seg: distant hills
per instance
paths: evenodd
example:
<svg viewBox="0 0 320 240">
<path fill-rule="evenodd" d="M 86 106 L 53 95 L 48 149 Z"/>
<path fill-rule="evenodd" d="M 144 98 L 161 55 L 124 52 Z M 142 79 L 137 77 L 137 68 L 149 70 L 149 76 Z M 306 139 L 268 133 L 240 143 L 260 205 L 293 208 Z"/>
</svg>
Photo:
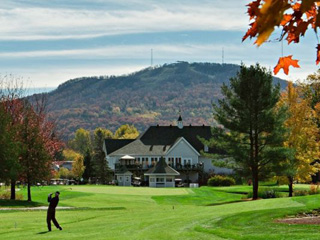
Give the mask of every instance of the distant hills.
<svg viewBox="0 0 320 240">
<path fill-rule="evenodd" d="M 62 84 L 54 91 L 47 93 L 48 109 L 51 116 L 57 120 L 58 126 L 65 138 L 70 138 L 75 131 L 81 127 L 90 130 L 100 127 L 108 128 L 113 131 L 123 124 L 134 124 L 141 132 L 151 125 L 164 125 L 175 124 L 180 110 L 185 124 L 189 125 L 212 124 L 212 102 L 216 102 L 221 96 L 220 89 L 222 83 L 228 83 L 230 78 L 236 75 L 240 65 L 227 64 L 178 62 L 157 67 L 152 67 L 127 75 L 118 77 L 114 76 L 86 77 L 70 80 Z M 286 88 L 286 81 L 274 77 L 275 83 L 280 83 L 282 88 Z"/>
</svg>

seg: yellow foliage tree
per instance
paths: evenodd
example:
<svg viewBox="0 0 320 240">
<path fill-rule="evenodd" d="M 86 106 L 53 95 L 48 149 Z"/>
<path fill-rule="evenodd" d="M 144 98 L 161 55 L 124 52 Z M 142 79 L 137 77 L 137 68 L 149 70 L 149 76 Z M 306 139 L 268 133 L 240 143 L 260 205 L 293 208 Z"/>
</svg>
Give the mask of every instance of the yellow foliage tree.
<svg viewBox="0 0 320 240">
<path fill-rule="evenodd" d="M 285 122 L 285 125 L 288 130 L 288 134 L 287 139 L 284 144 L 286 148 L 292 149 L 292 154 L 287 159 L 284 165 L 284 169 L 285 174 L 288 178 L 289 186 L 289 196 L 292 196 L 293 190 L 293 182 L 298 181 L 303 182 L 311 180 L 311 175 L 312 175 L 319 171 L 319 164 L 313 164 L 315 159 L 318 159 L 319 155 L 319 146 L 318 137 L 319 133 L 316 118 L 316 113 L 312 108 L 310 104 L 310 99 L 302 98 L 301 95 L 301 87 L 295 87 L 291 82 L 288 85 L 287 91 L 282 94 L 280 101 L 280 105 L 285 105 L 288 109 L 289 116 Z"/>
<path fill-rule="evenodd" d="M 127 125 L 123 125 L 118 128 L 115 133 L 114 136 L 115 139 L 134 139 L 138 137 L 139 135 L 139 131 L 132 125 L 131 125 L 125 124 Z"/>
<path fill-rule="evenodd" d="M 84 161 L 84 160 L 82 155 L 78 155 L 80 156 L 76 157 L 72 165 L 72 174 L 76 179 L 80 179 L 82 176 L 85 170 Z"/>
<path fill-rule="evenodd" d="M 71 146 L 71 148 L 85 156 L 87 149 L 91 149 L 91 142 L 90 131 L 88 131 L 82 128 L 80 128 L 75 132 L 75 136 L 74 140 L 71 141 L 69 145 Z"/>
<path fill-rule="evenodd" d="M 65 161 L 75 161 L 75 159 L 79 157 L 80 155 L 81 157 L 81 154 L 71 149 L 64 149 L 63 152 L 63 154 Z"/>
</svg>

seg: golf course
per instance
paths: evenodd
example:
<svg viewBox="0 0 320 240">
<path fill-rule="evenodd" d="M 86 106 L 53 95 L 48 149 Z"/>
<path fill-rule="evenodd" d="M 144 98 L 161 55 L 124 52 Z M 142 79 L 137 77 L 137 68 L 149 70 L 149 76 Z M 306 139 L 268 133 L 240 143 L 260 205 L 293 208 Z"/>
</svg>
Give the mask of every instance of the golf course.
<svg viewBox="0 0 320 240">
<path fill-rule="evenodd" d="M 109 186 L 83 186 L 55 186 L 33 187 L 32 192 L 33 202 L 20 201 L 0 200 L 0 239 L 78 239 L 92 240 L 97 239 L 319 239 L 320 225 L 279 223 L 275 220 L 288 217 L 292 217 L 299 213 L 309 211 L 320 208 L 320 195 L 312 195 L 289 198 L 285 197 L 252 201 L 245 199 L 244 192 L 250 191 L 250 186 L 216 187 L 186 188 L 142 188 Z M 46 219 L 46 209 L 40 206 L 48 206 L 47 201 L 48 194 L 60 190 L 60 200 L 56 214 L 56 218 L 64 230 L 60 231 L 53 226 L 52 232 L 47 232 Z M 308 189 L 310 185 L 295 185 L 296 189 Z M 276 187 L 280 191 L 287 191 L 287 186 Z M 26 189 L 22 189 L 16 193 L 26 195 Z M 2 188 L 2 192 L 7 190 Z"/>
</svg>

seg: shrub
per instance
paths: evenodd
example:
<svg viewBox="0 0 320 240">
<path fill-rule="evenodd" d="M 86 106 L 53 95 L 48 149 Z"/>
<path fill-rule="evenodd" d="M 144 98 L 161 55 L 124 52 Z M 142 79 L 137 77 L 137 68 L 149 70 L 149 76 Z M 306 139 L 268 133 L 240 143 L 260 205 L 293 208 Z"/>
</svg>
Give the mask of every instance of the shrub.
<svg viewBox="0 0 320 240">
<path fill-rule="evenodd" d="M 217 175 L 212 177 L 208 180 L 208 186 L 228 186 L 235 185 L 235 181 L 232 177 L 226 176 Z"/>
<path fill-rule="evenodd" d="M 313 195 L 318 194 L 320 193 L 319 186 L 320 185 L 311 184 L 310 186 L 309 195 Z"/>
<path fill-rule="evenodd" d="M 0 199 L 6 200 L 10 200 L 11 194 L 11 192 L 10 191 L 7 191 L 0 193 Z M 16 200 L 23 200 L 23 195 L 20 193 L 16 193 Z"/>
<path fill-rule="evenodd" d="M 258 193 L 258 198 L 268 199 L 269 198 L 277 198 L 281 197 L 281 194 L 275 190 L 270 188 L 265 188 L 267 189 L 261 189 Z M 248 198 L 252 198 L 253 196 L 253 192 L 251 192 L 253 191 L 249 192 L 247 196 Z"/>
<path fill-rule="evenodd" d="M 294 192 L 294 196 L 305 196 L 309 194 L 310 193 L 306 190 L 297 190 L 295 191 Z"/>
</svg>

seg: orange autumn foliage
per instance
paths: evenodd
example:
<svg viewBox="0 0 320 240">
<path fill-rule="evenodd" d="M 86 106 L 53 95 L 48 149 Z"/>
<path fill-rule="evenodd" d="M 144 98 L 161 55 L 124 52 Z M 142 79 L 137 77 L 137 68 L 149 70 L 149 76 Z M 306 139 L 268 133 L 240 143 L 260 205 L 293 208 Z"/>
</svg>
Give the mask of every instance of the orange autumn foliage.
<svg viewBox="0 0 320 240">
<path fill-rule="evenodd" d="M 298 60 L 294 60 L 292 59 L 292 55 L 285 57 L 280 57 L 278 63 L 274 69 L 274 74 L 277 74 L 281 68 L 282 68 L 285 74 L 288 74 L 289 70 L 289 66 L 297 67 L 301 67 L 298 64 Z"/>
<path fill-rule="evenodd" d="M 320 27 L 320 0 L 255 0 L 247 5 L 248 9 L 247 13 L 248 13 L 250 21 L 249 28 L 242 40 L 249 38 L 256 38 L 255 44 L 259 46 L 268 40 L 273 31 L 277 28 L 281 28 L 281 33 L 278 39 L 280 41 L 284 39 L 286 40 L 288 44 L 293 43 L 299 43 L 301 37 L 303 37 L 308 29 L 313 29 L 316 35 L 317 33 L 317 28 Z M 297 60 L 293 60 L 291 55 L 289 56 L 280 58 L 274 70 L 275 74 L 282 68 L 287 75 L 289 72 L 289 66 L 298 67 Z M 319 64 L 320 60 L 320 47 L 318 43 L 316 50 L 316 64 Z"/>
</svg>

